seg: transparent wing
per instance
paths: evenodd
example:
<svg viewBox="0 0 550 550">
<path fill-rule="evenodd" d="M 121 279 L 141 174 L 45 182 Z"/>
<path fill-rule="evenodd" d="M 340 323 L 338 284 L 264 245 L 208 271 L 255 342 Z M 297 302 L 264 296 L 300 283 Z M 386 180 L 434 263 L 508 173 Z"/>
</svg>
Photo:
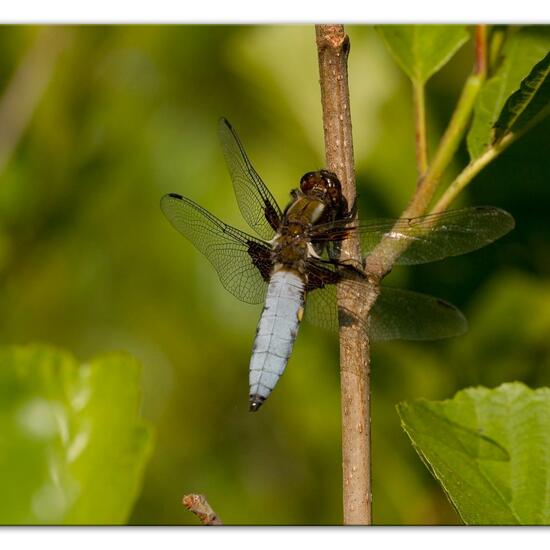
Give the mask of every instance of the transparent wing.
<svg viewBox="0 0 550 550">
<path fill-rule="evenodd" d="M 311 242 L 316 243 L 345 240 L 354 231 L 360 239 L 363 256 L 367 256 L 383 238 L 401 242 L 402 250 L 394 264 L 400 265 L 419 264 L 440 260 L 447 257 L 459 255 L 478 249 L 491 243 L 509 232 L 515 226 L 513 217 L 507 212 L 495 207 L 471 207 L 414 218 L 393 220 L 389 219 L 382 219 L 365 222 L 348 222 L 344 220 L 312 227 L 310 234 Z"/>
<path fill-rule="evenodd" d="M 460 335 L 467 331 L 467 322 L 460 310 L 453 305 L 436 297 L 396 288 L 382 287 L 380 295 L 371 312 L 371 320 L 369 332 L 372 339 L 377 341 L 397 339 L 412 340 L 435 340 Z"/>
<path fill-rule="evenodd" d="M 336 285 L 329 286 L 311 291 L 306 294 L 305 311 L 305 320 L 313 325 L 333 332 L 337 332 L 339 328 L 338 313 L 336 291 Z"/>
<path fill-rule="evenodd" d="M 337 300 L 336 285 L 329 285 L 322 288 L 313 290 L 307 293 L 306 298 L 305 315 L 305 319 L 312 324 L 319 327 L 330 331 L 337 332 L 339 328 L 339 318 Z M 363 299 L 358 285 L 348 282 L 348 292 L 357 292 L 357 299 Z M 352 313 L 341 309 L 341 313 L 358 322 L 361 322 Z"/>
<path fill-rule="evenodd" d="M 308 278 L 308 283 L 306 287 L 305 319 L 312 324 L 331 331 L 338 331 L 339 325 L 336 291 L 336 283 L 341 277 L 336 267 L 329 264 L 323 264 L 319 261 L 314 260 L 308 262 L 307 268 Z M 352 287 L 353 290 L 358 287 Z"/>
<path fill-rule="evenodd" d="M 232 180 L 236 197 L 241 213 L 249 225 L 253 229 L 264 239 L 269 240 L 273 238 L 282 218 L 282 213 L 274 198 L 252 165 L 234 129 L 225 118 L 221 118 L 218 125 L 219 136 L 227 166 Z"/>
<path fill-rule="evenodd" d="M 217 272 L 223 286 L 230 292 L 242 301 L 255 304 L 264 300 L 271 267 L 270 250 L 267 244 L 224 223 L 191 200 L 176 194 L 167 194 L 161 200 L 161 209 L 174 228 L 186 237 L 211 263 Z"/>
<path fill-rule="evenodd" d="M 372 341 L 379 341 L 396 339 L 411 340 L 433 340 L 461 335 L 467 330 L 467 322 L 462 313 L 454 306 L 443 300 L 427 295 L 401 289 L 382 287 L 380 295 L 371 312 L 369 334 Z M 307 293 L 305 313 L 305 318 L 311 323 L 322 328 L 334 331 L 338 331 L 338 311 L 336 299 L 336 285 L 332 285 Z M 347 281 L 348 291 L 356 292 L 359 297 L 362 291 L 357 287 L 362 283 Z M 349 312 L 342 312 L 346 315 L 353 315 Z"/>
</svg>

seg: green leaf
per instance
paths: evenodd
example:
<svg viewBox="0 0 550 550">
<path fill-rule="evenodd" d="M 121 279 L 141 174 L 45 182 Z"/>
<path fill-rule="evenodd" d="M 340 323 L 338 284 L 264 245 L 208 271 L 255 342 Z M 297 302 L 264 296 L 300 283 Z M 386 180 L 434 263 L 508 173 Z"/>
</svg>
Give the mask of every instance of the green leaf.
<svg viewBox="0 0 550 550">
<path fill-rule="evenodd" d="M 393 56 L 412 81 L 418 84 L 423 84 L 436 72 L 447 63 L 456 51 L 470 38 L 465 26 L 461 25 L 384 25 L 377 28 Z"/>
<path fill-rule="evenodd" d="M 404 428 L 419 455 L 441 486 L 465 523 L 478 525 L 545 524 L 550 523 L 550 430 L 550 388 L 531 389 L 520 383 L 515 382 L 492 389 L 480 387 L 467 389 L 457 393 L 453 399 L 440 402 L 421 400 L 399 404 L 397 408 Z"/>
<path fill-rule="evenodd" d="M 543 111 L 547 111 L 550 104 L 550 53 L 548 53 L 543 60 L 536 64 L 526 78 L 522 81 L 519 89 L 509 97 L 495 125 L 494 140 L 495 142 L 501 139 L 507 132 L 516 132 L 523 128 L 526 124 Z"/>
<path fill-rule="evenodd" d="M 543 60 L 550 50 L 550 26 L 528 26 L 520 29 L 509 37 L 503 49 L 503 59 L 495 74 L 484 84 L 477 98 L 471 127 L 467 139 L 468 149 L 472 160 L 481 156 L 493 140 L 493 129 L 507 101 L 516 91 L 520 91 L 522 82 L 533 72 L 533 67 Z"/>
<path fill-rule="evenodd" d="M 138 492 L 144 468 L 152 446 L 151 428 L 138 416 L 139 400 L 139 366 L 133 358 L 121 353 L 103 356 L 80 366 L 70 354 L 54 348 L 35 346 L 0 348 L 0 484 L 2 491 L 0 502 L 0 524 L 120 524 L 126 521 Z"/>
</svg>

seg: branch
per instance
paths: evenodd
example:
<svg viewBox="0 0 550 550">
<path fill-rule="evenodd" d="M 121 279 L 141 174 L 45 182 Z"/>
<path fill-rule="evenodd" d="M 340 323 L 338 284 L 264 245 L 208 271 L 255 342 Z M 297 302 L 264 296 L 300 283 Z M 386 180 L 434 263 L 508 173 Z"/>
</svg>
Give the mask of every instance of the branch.
<svg viewBox="0 0 550 550">
<path fill-rule="evenodd" d="M 370 395 L 370 348 L 362 321 L 367 319 L 368 311 L 376 299 L 378 290 L 376 285 L 365 286 L 365 295 L 359 299 L 346 290 L 344 282 L 337 287 L 338 309 L 352 312 L 354 321 L 340 319 L 340 360 L 342 428 L 343 494 L 343 512 L 345 524 L 372 524 L 371 504 Z M 347 72 L 347 59 L 349 51 L 349 40 L 342 25 L 317 25 L 316 30 L 327 168 L 335 173 L 341 181 L 344 195 L 350 205 L 354 203 L 356 195 L 351 121 Z M 340 259 L 361 266 L 360 246 L 357 239 L 350 239 L 343 242 Z"/>
<path fill-rule="evenodd" d="M 474 70 L 474 74 L 483 75 L 484 77 L 487 73 L 488 53 L 487 40 L 487 25 L 477 25 L 475 32 L 475 44 L 476 60 Z"/>
<path fill-rule="evenodd" d="M 58 56 L 68 37 L 67 31 L 58 27 L 42 30 L 17 68 L 0 100 L 0 173 L 2 172 L 18 144 L 25 129 L 28 125 L 45 90 L 52 76 Z"/>
<path fill-rule="evenodd" d="M 511 132 L 507 134 L 499 141 L 491 146 L 479 157 L 468 164 L 449 186 L 433 208 L 432 207 L 431 214 L 445 210 L 464 188 L 474 179 L 477 174 L 512 144 L 539 123 L 550 114 L 550 106 L 542 111 L 519 131 L 514 133 Z"/>
<path fill-rule="evenodd" d="M 205 496 L 197 494 L 191 494 L 183 496 L 182 502 L 187 509 L 197 516 L 203 525 L 223 525 L 223 523 L 208 503 Z"/>
<path fill-rule="evenodd" d="M 415 132 L 416 154 L 417 170 L 420 179 L 424 175 L 428 167 L 427 139 L 425 105 L 425 92 L 424 83 L 415 81 L 413 84 L 413 99 L 415 122 Z"/>
<path fill-rule="evenodd" d="M 487 56 L 488 72 L 492 74 L 497 66 L 508 32 L 508 26 L 495 25 L 491 27 L 489 42 L 487 49 Z"/>
<path fill-rule="evenodd" d="M 453 158 L 463 138 L 474 107 L 475 101 L 486 77 L 486 29 L 484 25 L 479 25 L 476 31 L 476 54 L 473 71 L 466 81 L 455 109 L 438 147 L 431 164 L 425 174 L 421 179 L 409 204 L 402 214 L 400 218 L 412 218 L 423 214 L 427 209 L 440 182 L 441 177 Z M 383 238 L 368 257 L 365 268 L 368 273 L 380 279 L 390 271 L 396 259 L 406 247 L 408 243 Z"/>
</svg>

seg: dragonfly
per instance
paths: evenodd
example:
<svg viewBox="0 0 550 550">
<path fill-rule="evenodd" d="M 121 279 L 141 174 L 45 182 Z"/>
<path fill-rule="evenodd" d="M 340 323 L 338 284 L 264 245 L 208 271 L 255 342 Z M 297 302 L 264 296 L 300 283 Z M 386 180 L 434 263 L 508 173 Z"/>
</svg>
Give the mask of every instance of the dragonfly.
<svg viewBox="0 0 550 550">
<path fill-rule="evenodd" d="M 363 257 L 367 257 L 382 239 L 401 242 L 394 265 L 407 265 L 431 262 L 473 251 L 491 243 L 509 232 L 514 226 L 513 217 L 504 210 L 489 206 L 470 207 L 406 219 L 357 220 L 355 205 L 348 206 L 337 175 L 324 169 L 306 173 L 300 180 L 299 188 L 292 189 L 289 204 L 282 210 L 252 164 L 235 130 L 223 117 L 218 124 L 219 137 L 239 208 L 244 219 L 257 236 L 251 235 L 227 224 L 187 197 L 174 193 L 165 194 L 161 200 L 161 209 L 172 226 L 189 240 L 212 264 L 224 288 L 245 303 L 264 304 L 257 328 L 249 366 L 249 411 L 256 412 L 269 396 L 283 373 L 289 360 L 302 318 L 322 328 L 337 330 L 344 311 L 337 306 L 336 285 L 341 284 L 358 299 L 363 299 L 367 277 L 351 276 L 350 265 L 339 258 L 342 242 L 353 237 L 358 240 Z M 364 324 L 365 336 L 373 340 L 432 340 L 460 335 L 468 329 L 466 319 L 455 306 L 439 298 L 402 289 L 383 286 L 371 311 L 369 322 L 356 320 Z"/>
</svg>

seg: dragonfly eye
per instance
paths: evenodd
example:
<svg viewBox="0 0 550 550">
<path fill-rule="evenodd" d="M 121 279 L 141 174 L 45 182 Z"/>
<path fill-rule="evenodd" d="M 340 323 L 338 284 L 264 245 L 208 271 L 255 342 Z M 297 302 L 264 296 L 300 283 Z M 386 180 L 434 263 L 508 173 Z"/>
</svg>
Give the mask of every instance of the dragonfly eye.
<svg viewBox="0 0 550 550">
<path fill-rule="evenodd" d="M 327 189 L 334 189 L 340 192 L 341 190 L 341 186 L 340 182 L 338 178 L 334 173 L 327 170 L 320 170 L 320 174 L 326 185 Z"/>
<path fill-rule="evenodd" d="M 322 201 L 326 203 L 329 202 L 334 207 L 339 207 L 343 200 L 340 183 L 337 176 L 332 172 L 323 169 L 319 171 L 306 173 L 301 179 L 300 183 L 300 187 L 303 193 Z"/>
<path fill-rule="evenodd" d="M 308 172 L 301 178 L 300 183 L 300 187 L 303 192 L 306 193 L 310 192 L 316 185 L 319 181 L 319 174 L 315 172 Z"/>
<path fill-rule="evenodd" d="M 327 170 L 321 170 L 320 174 L 323 181 L 326 192 L 333 206 L 339 206 L 344 200 L 342 194 L 341 185 L 339 180 L 337 176 L 333 173 Z"/>
</svg>

